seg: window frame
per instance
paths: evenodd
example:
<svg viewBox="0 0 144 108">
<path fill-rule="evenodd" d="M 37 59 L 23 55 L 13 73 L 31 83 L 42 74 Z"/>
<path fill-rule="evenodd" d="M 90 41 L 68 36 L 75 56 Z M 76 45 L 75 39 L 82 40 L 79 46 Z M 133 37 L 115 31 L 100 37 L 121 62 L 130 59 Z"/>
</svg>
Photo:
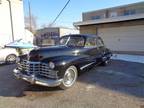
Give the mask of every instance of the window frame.
<svg viewBox="0 0 144 108">
<path fill-rule="evenodd" d="M 104 47 L 105 45 L 101 37 L 98 37 L 96 40 L 97 47 L 99 48 L 100 47 Z M 101 45 L 99 45 L 98 41 L 100 40 L 101 41 Z"/>
<path fill-rule="evenodd" d="M 85 45 L 85 38 L 82 36 L 69 36 L 68 40 L 66 44 L 66 46 L 71 47 L 84 47 Z M 83 40 L 83 44 L 84 45 L 80 46 L 74 45 L 76 46 L 69 45 L 69 43 L 71 40 L 71 38 L 82 38 Z"/>
</svg>

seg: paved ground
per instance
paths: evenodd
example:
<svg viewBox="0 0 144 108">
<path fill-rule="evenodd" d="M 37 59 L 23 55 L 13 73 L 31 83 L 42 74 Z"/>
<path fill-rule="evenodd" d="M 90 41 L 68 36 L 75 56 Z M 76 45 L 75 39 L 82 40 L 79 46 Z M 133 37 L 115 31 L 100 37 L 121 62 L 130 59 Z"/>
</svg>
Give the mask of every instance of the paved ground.
<svg viewBox="0 0 144 108">
<path fill-rule="evenodd" d="M 122 54 L 113 54 L 112 59 L 115 60 L 121 60 L 131 62 L 140 63 L 144 63 L 144 55 L 136 55 Z"/>
<path fill-rule="evenodd" d="M 106 67 L 100 67 L 94 68 L 88 72 L 86 72 L 79 77 L 77 83 L 72 88 L 65 91 L 61 90 L 58 88 L 50 88 L 28 84 L 28 83 L 20 80 L 16 80 L 12 74 L 12 71 L 15 66 L 16 65 L 1 65 L 0 68 L 0 108 L 144 108 L 144 64 L 119 61 L 113 61 Z"/>
</svg>

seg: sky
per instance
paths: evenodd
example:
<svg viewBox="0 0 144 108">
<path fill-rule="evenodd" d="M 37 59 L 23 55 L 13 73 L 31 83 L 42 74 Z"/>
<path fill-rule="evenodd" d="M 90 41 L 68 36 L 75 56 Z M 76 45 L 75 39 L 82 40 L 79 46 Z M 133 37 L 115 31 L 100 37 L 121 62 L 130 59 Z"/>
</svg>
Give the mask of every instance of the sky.
<svg viewBox="0 0 144 108">
<path fill-rule="evenodd" d="M 61 15 L 58 19 L 55 24 L 55 26 L 72 27 L 73 27 L 73 22 L 83 21 L 82 20 L 82 12 L 92 11 L 95 10 L 112 7 L 128 4 L 133 3 L 144 1 L 144 0 L 71 0 L 70 2 Z M 68 0 L 30 0 L 31 6 L 31 11 L 33 15 L 37 17 L 37 20 L 38 28 L 42 27 L 43 25 L 47 25 L 53 22 L 53 21 L 58 14 L 64 6 Z M 28 14 L 28 0 L 24 0 L 24 11 L 26 17 Z"/>
</svg>

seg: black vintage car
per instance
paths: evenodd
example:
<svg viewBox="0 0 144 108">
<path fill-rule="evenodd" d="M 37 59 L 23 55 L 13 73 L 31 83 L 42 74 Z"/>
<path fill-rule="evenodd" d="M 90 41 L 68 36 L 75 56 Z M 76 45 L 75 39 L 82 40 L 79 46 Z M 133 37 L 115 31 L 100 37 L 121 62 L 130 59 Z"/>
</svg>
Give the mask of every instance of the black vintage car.
<svg viewBox="0 0 144 108">
<path fill-rule="evenodd" d="M 107 64 L 112 54 L 109 49 L 106 48 L 101 38 L 97 36 L 89 35 L 80 35 L 76 34 L 74 35 L 69 35 L 63 36 L 60 40 L 59 45 L 47 47 L 38 48 L 33 50 L 27 55 L 23 55 L 18 58 L 17 59 L 17 65 L 18 65 L 16 69 L 14 69 L 14 74 L 17 78 L 25 80 L 33 84 L 37 84 L 50 87 L 59 86 L 63 89 L 66 89 L 72 86 L 75 82 L 80 71 L 81 72 L 82 72 L 90 67 L 100 64 L 105 65 Z"/>
</svg>

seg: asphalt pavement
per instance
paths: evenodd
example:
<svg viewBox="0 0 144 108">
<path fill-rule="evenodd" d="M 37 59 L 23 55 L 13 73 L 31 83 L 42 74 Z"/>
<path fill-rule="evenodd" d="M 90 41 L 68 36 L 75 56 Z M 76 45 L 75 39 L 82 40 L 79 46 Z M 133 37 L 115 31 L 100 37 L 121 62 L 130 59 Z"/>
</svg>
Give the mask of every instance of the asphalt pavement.
<svg viewBox="0 0 144 108">
<path fill-rule="evenodd" d="M 12 70 L 17 66 L 15 65 L 0 65 L 0 108 L 144 108 L 144 64 L 140 63 L 134 63 L 122 61 L 112 60 L 110 64 L 108 66 L 104 67 L 102 66 L 94 67 L 90 70 L 81 74 L 78 79 L 75 85 L 71 88 L 67 90 L 62 90 L 58 87 L 52 88 L 35 85 L 32 85 L 26 82 L 21 80 L 17 80 L 13 75 Z"/>
</svg>

